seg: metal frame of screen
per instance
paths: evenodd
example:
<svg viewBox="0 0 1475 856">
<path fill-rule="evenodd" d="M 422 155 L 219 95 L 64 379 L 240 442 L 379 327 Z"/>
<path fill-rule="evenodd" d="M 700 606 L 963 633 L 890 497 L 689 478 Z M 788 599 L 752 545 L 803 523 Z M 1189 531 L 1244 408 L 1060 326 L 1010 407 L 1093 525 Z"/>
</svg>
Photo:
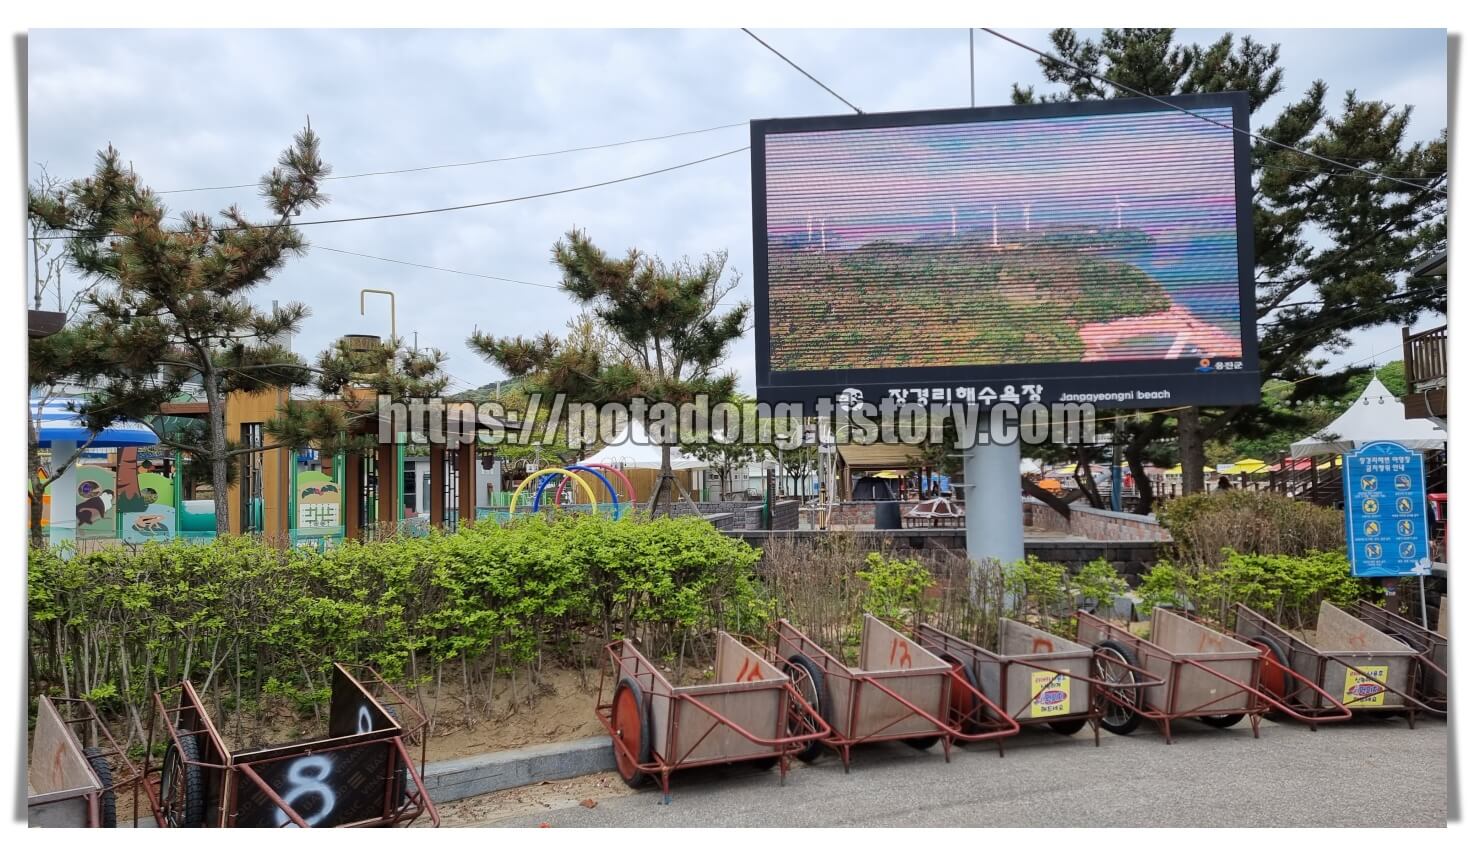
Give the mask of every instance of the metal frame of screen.
<svg viewBox="0 0 1475 856">
<path fill-rule="evenodd" d="M 966 385 L 1044 384 L 1043 402 L 1048 403 L 1104 390 L 1124 390 L 1135 384 L 1147 384 L 1170 395 L 1143 402 L 1096 401 L 1099 409 L 1136 409 L 1166 405 L 1218 405 L 1251 404 L 1260 401 L 1258 339 L 1256 334 L 1252 195 L 1249 137 L 1244 133 L 1234 134 L 1235 207 L 1240 298 L 1240 329 L 1244 368 L 1235 370 L 1200 372 L 1197 359 L 1045 363 L 847 370 L 772 371 L 770 364 L 766 143 L 768 136 L 796 132 L 848 130 L 1158 112 L 1172 109 L 1151 99 L 1133 98 L 1085 102 L 757 120 L 750 122 L 751 145 L 757 393 L 759 401 L 802 403 L 808 411 L 818 397 L 834 397 L 846 388 L 860 389 L 866 402 L 879 402 L 891 388 Z M 1186 110 L 1231 107 L 1235 129 L 1248 130 L 1249 104 L 1247 93 L 1234 92 L 1170 97 L 1162 99 Z"/>
</svg>

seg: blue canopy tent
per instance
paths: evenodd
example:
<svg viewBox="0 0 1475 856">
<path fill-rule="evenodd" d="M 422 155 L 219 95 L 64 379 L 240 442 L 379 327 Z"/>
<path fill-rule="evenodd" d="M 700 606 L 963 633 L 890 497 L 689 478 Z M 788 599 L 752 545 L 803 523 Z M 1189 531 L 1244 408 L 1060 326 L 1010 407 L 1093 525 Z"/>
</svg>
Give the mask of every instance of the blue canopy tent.
<svg viewBox="0 0 1475 856">
<path fill-rule="evenodd" d="M 75 497 L 77 490 L 76 466 L 79 461 L 78 448 L 85 444 L 87 451 L 95 450 L 156 445 L 160 440 L 156 433 L 145 424 L 129 420 L 120 420 L 98 432 L 90 431 L 81 420 L 79 410 L 85 403 L 83 399 L 70 397 L 36 398 L 32 397 L 29 409 L 36 433 L 38 445 L 51 451 L 51 470 L 66 467 L 51 487 L 52 496 Z M 53 543 L 62 540 L 75 540 L 77 523 L 73 502 L 53 502 L 50 518 L 50 538 Z"/>
</svg>

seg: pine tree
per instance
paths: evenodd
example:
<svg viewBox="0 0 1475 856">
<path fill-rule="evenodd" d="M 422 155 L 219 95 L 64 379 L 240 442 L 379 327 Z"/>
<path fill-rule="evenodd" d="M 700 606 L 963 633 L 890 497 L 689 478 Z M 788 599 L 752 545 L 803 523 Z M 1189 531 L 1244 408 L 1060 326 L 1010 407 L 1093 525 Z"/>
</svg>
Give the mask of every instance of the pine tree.
<svg viewBox="0 0 1475 856">
<path fill-rule="evenodd" d="M 1405 279 L 1419 256 L 1445 241 L 1447 131 L 1437 141 L 1406 142 L 1411 108 L 1360 99 L 1348 91 L 1337 109 L 1328 103 L 1328 84 L 1319 80 L 1256 133 L 1268 140 L 1386 176 L 1379 178 L 1261 141 L 1253 142 L 1254 219 L 1262 377 L 1295 382 L 1290 407 L 1186 408 L 1130 420 L 1126 445 L 1129 466 L 1144 493 L 1138 510 L 1150 510 L 1152 498 L 1142 463 L 1163 440 L 1177 435 L 1186 492 L 1202 491 L 1203 442 L 1218 436 L 1261 437 L 1290 428 L 1296 421 L 1295 401 L 1342 392 L 1354 372 L 1323 373 L 1327 363 L 1316 351 L 1339 352 L 1350 344 L 1349 333 L 1391 323 L 1411 323 L 1426 311 L 1446 312 L 1446 278 Z M 1174 29 L 1104 29 L 1098 43 L 1064 27 L 1050 33 L 1054 54 L 1079 68 L 1153 96 L 1245 90 L 1253 113 L 1283 88 L 1279 47 L 1227 34 L 1208 46 L 1174 44 Z M 1053 60 L 1039 60 L 1044 78 L 1065 88 L 1042 96 L 1015 83 L 1012 99 L 1017 103 L 1132 97 L 1131 93 Z"/>
<path fill-rule="evenodd" d="M 749 305 L 745 300 L 725 313 L 717 304 L 736 287 L 735 276 L 724 279 L 728 257 L 721 251 L 707 254 L 697 261 L 686 259 L 671 263 L 635 249 L 614 257 L 594 245 L 585 233 L 574 229 L 553 245 L 553 260 L 563 274 L 561 288 L 598 321 L 611 340 L 573 336 L 563 341 L 548 333 L 536 338 L 499 337 L 477 331 L 468 340 L 468 346 L 515 378 L 524 379 L 527 390 L 566 395 L 569 401 L 595 403 L 628 402 L 636 398 L 679 405 L 705 393 L 713 402 L 728 398 L 736 386 L 736 375 L 717 369 L 730 344 L 741 336 L 748 322 Z M 662 470 L 648 507 L 654 513 L 676 483 L 671 467 L 671 443 L 662 443 Z"/>
<path fill-rule="evenodd" d="M 94 175 L 71 183 L 60 193 L 31 198 L 31 212 L 51 228 L 71 233 L 66 250 L 72 265 L 99 282 L 85 299 L 87 314 L 69 339 L 49 343 L 50 354 L 32 348 L 31 364 L 46 360 L 68 341 L 78 345 L 70 375 L 98 387 L 80 415 L 95 430 L 120 417 L 151 419 L 190 382 L 199 383 L 207 403 L 209 419 L 192 442 L 175 438 L 170 443 L 209 463 L 218 534 L 230 531 L 226 499 L 233 455 L 225 433 L 225 404 L 228 393 L 305 384 L 312 376 L 301 360 L 278 343 L 283 335 L 296 331 L 309 309 L 298 302 L 264 312 L 249 303 L 249 293 L 306 250 L 306 242 L 291 221 L 303 211 L 327 204 L 319 184 L 330 172 L 320 155 L 318 138 L 309 127 L 300 132 L 259 186 L 273 217 L 257 223 L 234 205 L 220 212 L 219 220 L 203 213 L 185 212 L 174 225 L 158 196 L 142 184 L 111 145 L 100 153 Z"/>
</svg>

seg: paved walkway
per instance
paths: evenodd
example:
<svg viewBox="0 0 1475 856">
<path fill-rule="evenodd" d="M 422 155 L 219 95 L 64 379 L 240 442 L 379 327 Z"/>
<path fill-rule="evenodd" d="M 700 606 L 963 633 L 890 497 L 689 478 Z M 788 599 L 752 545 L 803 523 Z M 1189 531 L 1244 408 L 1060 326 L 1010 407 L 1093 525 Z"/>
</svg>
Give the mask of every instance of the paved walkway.
<svg viewBox="0 0 1475 856">
<path fill-rule="evenodd" d="M 1440 720 L 1422 720 L 1414 731 L 1403 720 L 1364 720 L 1311 732 L 1304 727 L 1266 722 L 1257 741 L 1245 722 L 1223 732 L 1194 722 L 1179 725 L 1172 746 L 1147 727 L 1126 738 L 1103 733 L 1101 747 L 1093 747 L 1088 728 L 1071 739 L 1033 728 L 1008 743 L 1003 759 L 989 746 L 967 747 L 944 763 L 940 746 L 923 754 L 898 743 L 859 747 L 848 776 L 831 752 L 813 766 L 797 765 L 782 788 L 776 770 L 764 774 L 743 766 L 690 771 L 673 775 L 671 805 L 662 805 L 656 788 L 633 793 L 613 773 L 499 793 L 445 806 L 447 825 L 562 826 L 1345 826 L 1442 826 L 1446 817 L 1447 726 Z"/>
</svg>

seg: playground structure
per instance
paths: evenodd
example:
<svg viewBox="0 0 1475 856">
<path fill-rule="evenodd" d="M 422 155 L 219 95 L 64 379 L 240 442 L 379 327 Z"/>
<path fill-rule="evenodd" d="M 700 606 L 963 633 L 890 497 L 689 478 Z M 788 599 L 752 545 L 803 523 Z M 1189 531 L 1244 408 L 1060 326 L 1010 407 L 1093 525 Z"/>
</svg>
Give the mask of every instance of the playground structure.
<svg viewBox="0 0 1475 856">
<path fill-rule="evenodd" d="M 1378 716 L 1406 715 L 1411 729 L 1418 711 L 1440 714 L 1445 710 L 1423 701 L 1423 677 L 1437 675 L 1447 681 L 1447 674 L 1420 651 L 1325 601 L 1321 602 L 1315 629 L 1306 634 L 1315 644 L 1283 628 L 1243 604 L 1235 604 L 1235 636 L 1264 649 L 1268 667 L 1260 682 L 1264 691 L 1302 714 L 1313 715 L 1333 705 L 1341 709 Z"/>
<path fill-rule="evenodd" d="M 852 668 L 814 642 L 786 620 L 780 619 L 769 628 L 776 637 L 775 660 L 794 680 L 808 707 L 817 711 L 830 732 L 817 741 L 838 750 L 847 773 L 850 768 L 852 746 L 863 743 L 899 740 L 923 752 L 942 740 L 946 761 L 953 743 L 997 740 L 1002 755 L 1004 738 L 1018 733 L 1020 725 L 966 678 L 961 664 L 949 663 L 869 613 L 864 618 L 858 667 Z M 812 760 L 819 750 L 816 743 L 798 754 L 800 760 Z"/>
<path fill-rule="evenodd" d="M 90 702 L 81 699 L 41 696 L 37 702 L 37 712 L 27 773 L 27 817 L 29 827 L 109 828 L 116 826 L 116 791 L 136 781 L 138 770 L 119 746 Z M 74 728 L 79 725 L 101 745 L 87 745 Z M 121 780 L 115 778 L 114 763 L 125 773 Z"/>
<path fill-rule="evenodd" d="M 601 470 L 615 473 L 624 483 L 633 505 L 635 491 L 628 478 L 616 468 L 600 464 L 585 465 L 575 464 L 567 467 L 547 467 L 538 470 L 525 477 L 512 494 L 508 506 L 507 515 L 509 519 L 516 516 L 520 497 L 527 488 L 536 480 L 531 511 L 535 513 L 541 509 L 544 492 L 555 477 L 563 476 L 554 492 L 555 505 L 561 506 L 563 489 L 571 480 L 587 500 L 590 513 L 599 513 L 600 504 L 594 492 L 583 478 L 579 476 L 580 472 L 591 474 L 602 483 L 609 495 L 613 518 L 619 520 L 621 513 L 621 500 L 614 486 Z"/>
<path fill-rule="evenodd" d="M 621 639 L 606 646 L 612 669 L 601 677 L 596 715 L 612 738 L 617 770 L 630 787 L 641 787 L 651 775 L 658 778 L 665 799 L 669 799 L 671 773 L 679 769 L 747 761 L 765 769 L 779 765 L 781 783 L 786 776 L 792 755 L 803 746 L 830 733 L 817 712 L 796 690 L 789 676 L 729 634 L 718 631 L 713 682 L 677 686 L 643 656 L 633 642 Z M 605 701 L 605 677 L 613 678 L 610 700 Z"/>
<path fill-rule="evenodd" d="M 1143 681 L 1116 668 L 1121 663 L 1107 650 L 1091 648 L 1011 619 L 1001 619 L 997 653 L 924 623 L 917 628 L 916 639 L 924 648 L 958 668 L 968 683 L 999 704 L 1018 723 L 1046 726 L 1060 734 L 1070 736 L 1089 724 L 1098 747 L 1102 720 L 1107 713 L 1108 692 L 1129 692 L 1161 685 L 1164 679 L 1150 676 Z M 1122 725 L 1120 710 L 1113 710 L 1112 726 Z"/>
<path fill-rule="evenodd" d="M 278 746 L 239 750 L 229 747 L 191 683 L 187 681 L 155 694 L 143 771 L 138 778 L 158 827 L 359 827 L 408 825 L 424 813 L 436 827 L 440 817 L 426 790 L 423 777 L 427 717 L 370 668 L 334 665 L 327 737 Z M 157 767 L 154 761 L 154 737 L 159 726 L 167 746 Z M 418 768 L 406 748 L 407 739 L 422 748 Z M 139 802 L 135 789 L 135 826 Z"/>
<path fill-rule="evenodd" d="M 1249 716 L 1254 737 L 1259 738 L 1259 722 L 1271 708 L 1300 721 L 1312 725 L 1351 719 L 1351 711 L 1321 687 L 1271 659 L 1265 647 L 1249 644 L 1217 631 L 1187 615 L 1160 607 L 1153 609 L 1149 639 L 1143 640 L 1129 630 L 1083 611 L 1077 611 L 1077 641 L 1091 646 L 1119 662 L 1103 675 L 1114 682 L 1121 676 L 1163 677 L 1162 684 L 1128 690 L 1104 689 L 1106 713 L 1102 725 L 1115 734 L 1130 734 L 1146 718 L 1162 731 L 1166 743 L 1172 743 L 1172 722 L 1190 717 L 1216 728 L 1229 728 Z M 1291 680 L 1298 680 L 1327 703 L 1312 711 L 1285 703 L 1266 682 L 1263 671 L 1267 667 Z"/>
</svg>

